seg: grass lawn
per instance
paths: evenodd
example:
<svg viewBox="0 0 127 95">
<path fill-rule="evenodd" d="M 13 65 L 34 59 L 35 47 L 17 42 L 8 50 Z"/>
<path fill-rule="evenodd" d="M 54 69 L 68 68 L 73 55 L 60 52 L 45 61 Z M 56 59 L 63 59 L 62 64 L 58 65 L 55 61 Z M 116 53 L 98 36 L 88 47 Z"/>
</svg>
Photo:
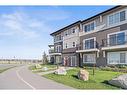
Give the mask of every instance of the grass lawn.
<svg viewBox="0 0 127 95">
<path fill-rule="evenodd" d="M 42 69 L 43 67 L 47 67 L 49 69 L 46 71 L 48 71 L 55 70 L 57 66 L 55 65 L 45 64 L 41 64 L 42 67 L 39 69 L 37 69 L 35 65 L 30 66 L 29 69 L 33 71 L 34 73 L 45 72 L 47 72 L 43 70 Z"/>
<path fill-rule="evenodd" d="M 76 69 L 72 69 L 67 71 L 67 75 L 66 76 L 62 75 L 50 74 L 44 75 L 42 76 L 47 78 L 63 84 L 79 89 L 121 89 L 110 85 L 106 83 L 106 81 L 112 79 L 112 78 L 117 76 L 123 73 L 118 72 L 106 71 L 99 70 L 95 70 L 95 75 L 92 74 L 92 70 L 90 69 L 88 70 L 90 74 L 90 79 L 87 81 L 83 81 L 78 79 L 77 77 L 77 73 L 79 70 L 79 68 L 74 68 Z"/>
</svg>

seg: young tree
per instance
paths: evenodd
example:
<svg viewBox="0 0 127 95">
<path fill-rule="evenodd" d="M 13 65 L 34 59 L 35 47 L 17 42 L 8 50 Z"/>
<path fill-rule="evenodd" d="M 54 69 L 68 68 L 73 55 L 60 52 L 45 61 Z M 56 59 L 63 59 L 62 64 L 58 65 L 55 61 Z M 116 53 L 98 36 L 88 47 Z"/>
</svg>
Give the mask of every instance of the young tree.
<svg viewBox="0 0 127 95">
<path fill-rule="evenodd" d="M 42 60 L 43 65 L 44 64 L 48 64 L 48 57 L 46 53 L 44 52 L 43 51 Z"/>
</svg>

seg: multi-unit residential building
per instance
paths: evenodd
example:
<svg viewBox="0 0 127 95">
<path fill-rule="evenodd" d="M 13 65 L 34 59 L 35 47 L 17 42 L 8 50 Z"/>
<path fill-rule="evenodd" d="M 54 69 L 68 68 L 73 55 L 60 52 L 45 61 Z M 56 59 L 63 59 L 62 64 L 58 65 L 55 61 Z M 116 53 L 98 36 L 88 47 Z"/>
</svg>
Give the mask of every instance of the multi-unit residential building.
<svg viewBox="0 0 127 95">
<path fill-rule="evenodd" d="M 55 51 L 54 56 L 58 56 L 58 53 L 60 58 L 59 63 L 60 61 L 63 65 L 74 66 L 82 66 L 85 64 L 96 64 L 96 66 L 104 66 L 112 64 L 127 64 L 127 6 L 117 6 L 103 12 L 82 21 L 78 21 L 55 32 L 51 34 L 54 38 L 54 47 Z M 55 62 L 59 59 L 55 58 L 54 57 L 54 62 Z M 63 61 L 67 60 L 67 63 L 68 64 L 63 64 L 66 63 L 66 62 Z M 57 50 L 61 50 L 59 54 Z M 52 52 L 51 55 L 53 54 Z"/>
</svg>

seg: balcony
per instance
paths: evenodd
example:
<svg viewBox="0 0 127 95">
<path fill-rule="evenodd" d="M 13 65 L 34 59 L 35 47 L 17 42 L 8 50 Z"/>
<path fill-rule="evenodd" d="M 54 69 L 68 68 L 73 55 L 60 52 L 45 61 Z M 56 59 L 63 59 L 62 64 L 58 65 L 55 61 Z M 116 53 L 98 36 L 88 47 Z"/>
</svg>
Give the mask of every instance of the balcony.
<svg viewBox="0 0 127 95">
<path fill-rule="evenodd" d="M 98 48 L 98 43 L 95 41 L 91 44 L 84 45 L 84 48 L 83 45 L 84 44 L 81 44 L 77 45 L 76 50 L 77 53 L 84 52 L 92 52 L 99 51 Z"/>
<path fill-rule="evenodd" d="M 49 49 L 49 54 L 54 53 L 55 53 L 54 49 Z"/>
<path fill-rule="evenodd" d="M 62 50 L 60 51 L 56 51 L 52 49 L 49 49 L 49 55 L 61 55 Z"/>
<path fill-rule="evenodd" d="M 103 39 L 102 42 L 102 50 L 115 49 L 122 49 L 127 48 L 127 38 L 126 40 L 127 36 L 127 35 L 123 36 L 122 36 L 118 38 L 116 36 L 116 39 L 112 38 Z"/>
</svg>

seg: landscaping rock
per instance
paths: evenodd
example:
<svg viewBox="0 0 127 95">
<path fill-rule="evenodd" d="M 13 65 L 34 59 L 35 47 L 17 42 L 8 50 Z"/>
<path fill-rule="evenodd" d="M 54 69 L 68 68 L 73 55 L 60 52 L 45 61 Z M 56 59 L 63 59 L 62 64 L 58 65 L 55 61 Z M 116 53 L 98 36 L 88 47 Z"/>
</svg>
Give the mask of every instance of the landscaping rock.
<svg viewBox="0 0 127 95">
<path fill-rule="evenodd" d="M 59 67 L 55 72 L 55 74 L 62 75 L 66 75 L 67 73 L 65 67 Z"/>
<path fill-rule="evenodd" d="M 108 81 L 109 84 L 119 87 L 126 89 L 127 89 L 127 74 L 123 74 L 125 75 L 121 75 L 116 78 L 112 78 L 114 79 Z"/>
<path fill-rule="evenodd" d="M 42 70 L 47 71 L 49 69 L 47 67 L 43 67 Z"/>
<path fill-rule="evenodd" d="M 39 64 L 34 65 L 36 66 L 36 69 L 41 69 L 43 67 Z"/>
<path fill-rule="evenodd" d="M 77 75 L 79 79 L 86 81 L 89 80 L 89 72 L 87 70 L 83 69 L 81 69 L 78 73 Z"/>
</svg>

